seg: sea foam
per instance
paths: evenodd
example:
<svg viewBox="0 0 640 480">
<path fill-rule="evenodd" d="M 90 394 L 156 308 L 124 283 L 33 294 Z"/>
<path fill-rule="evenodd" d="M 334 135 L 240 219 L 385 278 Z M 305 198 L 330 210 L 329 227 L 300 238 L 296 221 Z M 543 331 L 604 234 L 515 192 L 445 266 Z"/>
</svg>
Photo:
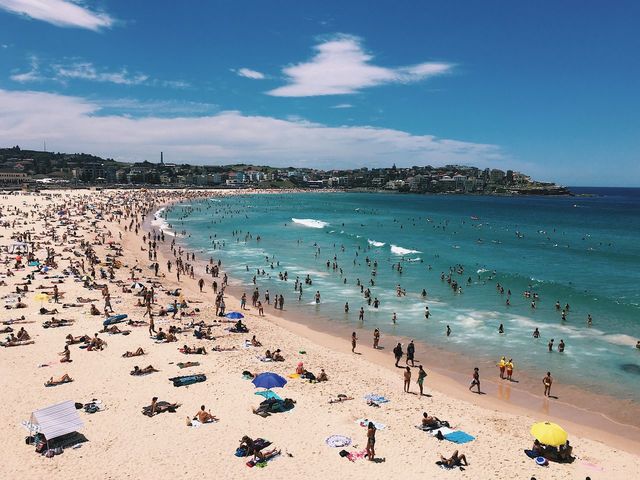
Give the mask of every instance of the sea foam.
<svg viewBox="0 0 640 480">
<path fill-rule="evenodd" d="M 324 227 L 330 225 L 328 224 L 330 223 L 319 220 L 313 219 L 302 219 L 292 218 L 293 223 L 312 228 L 320 229 Z"/>
<path fill-rule="evenodd" d="M 391 252 L 392 253 L 398 255 L 404 255 L 422 253 L 422 252 L 416 250 L 408 249 L 394 245 L 392 244 L 390 248 Z"/>
<path fill-rule="evenodd" d="M 371 245 L 375 247 L 381 247 L 385 245 L 385 244 L 386 243 L 368 239 L 368 243 Z"/>
</svg>

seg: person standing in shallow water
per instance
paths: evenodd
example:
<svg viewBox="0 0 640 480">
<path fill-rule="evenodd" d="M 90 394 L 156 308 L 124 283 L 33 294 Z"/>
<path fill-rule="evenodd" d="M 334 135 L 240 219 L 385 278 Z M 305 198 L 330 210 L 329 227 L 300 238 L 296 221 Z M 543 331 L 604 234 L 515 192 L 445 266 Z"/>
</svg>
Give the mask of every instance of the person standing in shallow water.
<svg viewBox="0 0 640 480">
<path fill-rule="evenodd" d="M 550 396 L 551 388 L 553 381 L 553 379 L 550 372 L 547 372 L 547 375 L 543 378 L 542 382 L 544 386 L 544 394 L 545 398 Z"/>
</svg>

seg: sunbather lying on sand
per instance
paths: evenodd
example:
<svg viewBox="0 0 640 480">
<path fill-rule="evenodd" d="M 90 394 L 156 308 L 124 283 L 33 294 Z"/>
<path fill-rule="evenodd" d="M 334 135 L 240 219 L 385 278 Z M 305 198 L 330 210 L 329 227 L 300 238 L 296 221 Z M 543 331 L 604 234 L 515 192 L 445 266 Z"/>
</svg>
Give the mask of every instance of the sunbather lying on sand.
<svg viewBox="0 0 640 480">
<path fill-rule="evenodd" d="M 338 403 L 345 402 L 343 401 L 353 400 L 354 398 L 343 394 L 339 394 L 338 393 L 337 398 L 333 399 L 333 398 L 329 400 L 328 404 Z"/>
<path fill-rule="evenodd" d="M 158 372 L 160 370 L 155 369 L 152 365 L 148 365 L 148 366 L 142 369 L 141 370 L 138 366 L 134 366 L 134 368 L 130 373 L 131 375 L 136 376 L 140 376 L 149 374 L 154 372 Z"/>
<path fill-rule="evenodd" d="M 199 411 L 194 415 L 193 419 L 196 420 L 196 419 L 201 423 L 210 423 L 220 420 L 209 412 L 211 411 L 206 411 L 204 405 L 202 405 Z"/>
<path fill-rule="evenodd" d="M 145 355 L 145 353 L 142 347 L 138 347 L 138 349 L 133 352 L 128 351 L 123 354 L 122 357 L 129 358 L 127 357 L 132 357 Z"/>
<path fill-rule="evenodd" d="M 157 414 L 163 413 L 168 411 L 173 413 L 181 405 L 177 403 L 170 403 L 162 401 L 158 402 L 158 397 L 153 397 L 150 406 L 143 408 L 143 414 L 147 416 L 151 417 Z"/>
<path fill-rule="evenodd" d="M 262 449 L 270 445 L 272 443 L 260 438 L 253 439 L 245 435 L 242 438 L 238 450 L 242 450 L 245 457 L 249 456 L 254 455 Z"/>
<path fill-rule="evenodd" d="M 212 351 L 222 352 L 223 351 L 233 351 L 237 350 L 237 347 L 236 346 L 228 347 L 222 347 L 219 345 L 217 345 L 212 348 Z"/>
<path fill-rule="evenodd" d="M 207 353 L 205 347 L 190 347 L 186 345 L 185 345 L 180 349 L 179 350 L 180 352 L 186 354 L 201 354 L 206 355 Z"/>
<path fill-rule="evenodd" d="M 74 337 L 73 335 L 69 334 L 65 337 L 67 345 L 69 345 L 81 343 L 88 343 L 91 339 L 92 338 L 87 335 L 83 335 Z"/>
<path fill-rule="evenodd" d="M 289 398 L 284 399 L 284 400 L 272 398 L 268 398 L 261 402 L 259 407 L 252 410 L 254 414 L 265 417 L 270 415 L 272 413 L 280 413 L 288 411 L 294 408 L 296 402 Z"/>
<path fill-rule="evenodd" d="M 43 307 L 41 307 L 39 311 L 40 314 L 43 315 L 50 315 L 57 314 L 59 313 L 57 309 L 49 310 Z"/>
<path fill-rule="evenodd" d="M 463 465 L 467 467 L 468 463 L 464 454 L 459 454 L 457 449 L 451 457 L 447 459 L 441 455 L 440 456 L 441 461 L 443 465 L 450 467 L 454 467 Z"/>
<path fill-rule="evenodd" d="M 78 303 L 86 303 L 97 302 L 98 300 L 99 299 L 85 298 L 81 297 L 77 297 L 77 299 L 76 299 Z"/>
<path fill-rule="evenodd" d="M 66 383 L 72 382 L 73 380 L 69 375 L 65 373 L 63 376 L 58 379 L 54 379 L 54 377 L 51 377 L 45 384 L 45 386 L 54 386 Z"/>
</svg>

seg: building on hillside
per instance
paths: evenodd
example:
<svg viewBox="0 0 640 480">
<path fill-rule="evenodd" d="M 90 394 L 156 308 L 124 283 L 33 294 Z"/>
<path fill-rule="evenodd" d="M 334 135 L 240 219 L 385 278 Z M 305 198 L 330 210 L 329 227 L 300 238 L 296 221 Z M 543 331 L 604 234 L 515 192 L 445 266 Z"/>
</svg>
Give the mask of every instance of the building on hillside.
<svg viewBox="0 0 640 480">
<path fill-rule="evenodd" d="M 21 184 L 26 182 L 29 180 L 29 176 L 24 172 L 18 172 L 14 170 L 0 170 L 0 184 Z"/>
</svg>

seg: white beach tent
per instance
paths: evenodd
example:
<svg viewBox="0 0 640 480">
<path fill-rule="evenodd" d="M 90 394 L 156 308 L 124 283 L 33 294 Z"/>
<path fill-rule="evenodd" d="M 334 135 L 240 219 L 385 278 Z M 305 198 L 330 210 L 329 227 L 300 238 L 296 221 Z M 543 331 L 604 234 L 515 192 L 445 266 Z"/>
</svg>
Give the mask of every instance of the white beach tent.
<svg viewBox="0 0 640 480">
<path fill-rule="evenodd" d="M 42 433 L 48 441 L 52 440 L 63 435 L 77 431 L 83 427 L 83 423 L 76 409 L 74 401 L 67 401 L 32 412 L 29 423 L 31 432 Z"/>
</svg>

